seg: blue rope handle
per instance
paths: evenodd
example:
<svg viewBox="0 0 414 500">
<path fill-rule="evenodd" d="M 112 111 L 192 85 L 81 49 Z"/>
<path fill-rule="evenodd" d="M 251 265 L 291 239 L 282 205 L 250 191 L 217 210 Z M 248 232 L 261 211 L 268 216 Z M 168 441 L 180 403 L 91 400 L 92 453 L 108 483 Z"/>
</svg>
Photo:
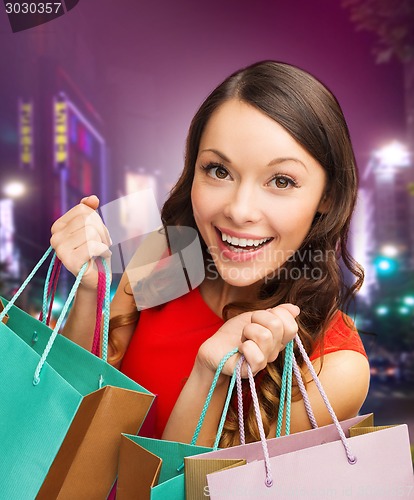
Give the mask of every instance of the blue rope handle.
<svg viewBox="0 0 414 500">
<path fill-rule="evenodd" d="M 228 359 L 238 352 L 238 348 L 234 348 L 234 349 L 225 355 L 220 362 L 217 368 L 208 394 L 203 408 L 197 425 L 191 442 L 192 445 L 195 445 L 197 440 L 203 423 L 205 418 L 206 413 L 211 401 L 211 399 L 219 377 L 224 366 Z M 233 385 L 234 388 L 234 382 Z"/>
<path fill-rule="evenodd" d="M 110 298 L 111 276 L 109 267 L 105 259 L 101 258 L 105 271 L 105 293 L 103 309 L 103 331 L 102 354 L 102 359 L 107 363 L 108 351 L 109 327 L 110 309 Z"/>
<path fill-rule="evenodd" d="M 226 399 L 224 406 L 217 433 L 213 448 L 214 451 L 218 450 L 218 447 L 226 419 L 229 407 L 233 393 L 233 391 L 236 381 L 237 369 L 237 365 L 234 371 L 230 381 Z"/>
<path fill-rule="evenodd" d="M 24 290 L 33 277 L 48 257 L 54 248 L 50 247 L 48 249 L 33 269 L 29 275 L 14 295 L 8 303 L 0 314 L 0 322 L 1 322 L 21 294 Z"/>
<path fill-rule="evenodd" d="M 195 445 L 199 435 L 207 411 L 210 404 L 213 393 L 217 384 L 218 379 L 225 364 L 229 358 L 238 352 L 238 348 L 235 348 L 225 355 L 220 362 L 217 368 L 205 402 L 190 445 Z M 221 419 L 219 424 L 218 431 L 213 448 L 215 452 L 218 448 L 218 444 L 224 424 L 231 398 L 232 391 L 235 384 L 236 379 L 235 375 L 236 371 L 234 371 L 230 383 Z M 177 472 L 181 472 L 184 468 L 184 463 L 183 461 L 177 469 Z"/>
<path fill-rule="evenodd" d="M 287 344 L 285 351 L 285 362 L 283 370 L 279 406 L 276 430 L 276 437 L 280 437 L 282 428 L 284 409 L 286 405 L 286 416 L 285 435 L 290 435 L 291 398 L 292 379 L 293 359 L 293 340 Z"/>
<path fill-rule="evenodd" d="M 58 319 L 46 346 L 35 370 L 34 375 L 33 381 L 33 385 L 38 385 L 40 381 L 40 374 L 43 367 L 46 361 L 46 359 L 50 351 L 57 336 L 62 323 L 73 300 L 82 278 L 88 266 L 88 261 L 82 267 L 77 276 L 74 284 L 62 309 L 62 311 Z"/>
<path fill-rule="evenodd" d="M 103 323 L 102 346 L 102 359 L 107 363 L 108 352 L 109 330 L 110 306 L 110 294 L 111 276 L 109 268 L 107 263 L 105 259 L 101 258 L 105 271 L 105 292 L 103 308 Z M 98 384 L 98 388 L 101 389 L 104 384 L 104 378 L 102 373 L 99 378 Z"/>
</svg>

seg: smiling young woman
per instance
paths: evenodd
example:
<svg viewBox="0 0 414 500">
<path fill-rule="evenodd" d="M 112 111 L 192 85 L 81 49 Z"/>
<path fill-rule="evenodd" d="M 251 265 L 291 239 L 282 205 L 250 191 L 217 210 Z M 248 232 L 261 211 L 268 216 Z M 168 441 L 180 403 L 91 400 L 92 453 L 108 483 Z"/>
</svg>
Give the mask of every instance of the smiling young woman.
<svg viewBox="0 0 414 500">
<path fill-rule="evenodd" d="M 369 382 L 369 368 L 363 345 L 350 319 L 341 312 L 362 284 L 363 271 L 347 252 L 347 237 L 357 191 L 357 171 L 347 126 L 339 105 L 329 90 L 311 75 L 291 65 L 265 60 L 231 75 L 209 95 L 193 118 L 187 140 L 184 169 L 162 210 L 163 226 L 190 226 L 198 232 L 204 255 L 205 279 L 198 288 L 163 305 L 137 312 L 133 296 L 134 284 L 124 275 L 112 302 L 110 339 L 112 360 L 123 372 L 159 396 L 155 436 L 186 442 L 190 441 L 218 363 L 225 354 L 235 347 L 246 357 L 254 372 L 266 430 L 269 436 L 274 435 L 278 407 L 285 346 L 298 332 L 320 375 L 321 381 L 339 418 L 344 419 L 356 414 L 365 399 Z M 109 244 L 106 228 L 94 211 L 100 201 L 91 196 L 58 220 L 52 229 L 52 243 L 64 264 L 75 274 L 86 260 L 91 259 L 90 238 L 94 241 L 94 256 L 107 253 Z M 94 326 L 91 312 L 96 296 L 97 272 L 90 265 L 63 333 L 86 347 L 90 346 Z M 199 444 L 211 444 L 214 439 L 229 380 L 236 360 L 232 358 L 225 366 L 199 439 Z M 291 427 L 293 432 L 310 428 L 303 401 L 298 395 L 292 405 Z M 307 389 L 319 425 L 329 424 L 330 418 L 313 383 L 308 383 Z M 220 443 L 227 447 L 238 442 L 237 419 L 232 405 Z M 248 440 L 259 439 L 253 411 L 249 407 L 245 425 Z M 340 259 L 356 279 L 350 289 L 345 285 L 339 265 Z M 174 370 L 167 369 L 173 361 Z"/>
<path fill-rule="evenodd" d="M 194 218 L 198 229 L 224 282 L 232 286 L 241 287 L 257 283 L 276 270 L 299 248 L 308 233 L 317 212 L 321 210 L 321 202 L 326 186 L 326 173 L 322 166 L 276 122 L 251 105 L 237 99 L 232 99 L 221 105 L 210 118 L 202 135 L 196 163 L 191 195 Z"/>
</svg>

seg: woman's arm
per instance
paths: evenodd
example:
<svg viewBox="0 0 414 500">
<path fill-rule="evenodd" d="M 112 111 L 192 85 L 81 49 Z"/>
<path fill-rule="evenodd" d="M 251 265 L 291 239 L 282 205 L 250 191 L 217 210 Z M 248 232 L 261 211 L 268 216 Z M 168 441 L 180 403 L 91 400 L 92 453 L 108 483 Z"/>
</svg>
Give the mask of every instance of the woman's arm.
<svg viewBox="0 0 414 500">
<path fill-rule="evenodd" d="M 190 443 L 193 436 L 214 377 L 214 373 L 210 370 L 205 368 L 197 359 L 194 367 L 176 403 L 163 433 L 162 439 Z M 214 442 L 216 435 L 228 388 L 230 378 L 222 374 L 219 378 L 215 389 L 199 435 L 197 441 L 197 445 L 211 446 Z"/>
</svg>

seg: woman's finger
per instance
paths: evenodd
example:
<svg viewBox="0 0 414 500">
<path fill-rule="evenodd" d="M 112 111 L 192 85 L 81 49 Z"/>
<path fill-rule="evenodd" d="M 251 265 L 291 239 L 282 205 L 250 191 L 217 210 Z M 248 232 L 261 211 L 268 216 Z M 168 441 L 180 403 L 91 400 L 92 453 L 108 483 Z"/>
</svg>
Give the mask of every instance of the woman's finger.
<svg viewBox="0 0 414 500">
<path fill-rule="evenodd" d="M 250 367 L 254 375 L 265 368 L 268 362 L 267 358 L 263 352 L 255 342 L 251 340 L 247 340 L 239 346 L 239 352 L 244 355 L 246 360 Z M 242 372 L 242 376 L 244 379 L 247 375 L 247 370 L 245 366 L 243 366 Z"/>
<path fill-rule="evenodd" d="M 267 358 L 274 352 L 276 341 L 273 333 L 268 327 L 263 325 L 256 322 L 251 322 L 253 323 L 249 323 L 244 327 L 241 340 L 244 342 L 250 340 L 256 343 Z M 281 337 L 283 332 L 281 330 L 280 337 Z"/>
<path fill-rule="evenodd" d="M 279 306 L 269 311 L 271 314 L 276 315 L 281 322 L 283 326 L 283 332 L 282 336 L 280 340 L 284 348 L 293 338 L 294 338 L 298 331 L 298 325 L 290 309 L 282 306 Z"/>
</svg>

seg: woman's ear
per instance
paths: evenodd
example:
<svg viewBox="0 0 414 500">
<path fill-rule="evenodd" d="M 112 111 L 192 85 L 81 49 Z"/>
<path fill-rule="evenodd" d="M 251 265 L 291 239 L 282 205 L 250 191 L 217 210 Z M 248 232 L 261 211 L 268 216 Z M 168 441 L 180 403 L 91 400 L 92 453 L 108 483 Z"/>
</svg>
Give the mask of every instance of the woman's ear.
<svg viewBox="0 0 414 500">
<path fill-rule="evenodd" d="M 326 192 L 322 197 L 318 206 L 317 211 L 318 213 L 322 214 L 326 214 L 330 209 L 331 205 L 331 201 L 330 197 Z"/>
</svg>

